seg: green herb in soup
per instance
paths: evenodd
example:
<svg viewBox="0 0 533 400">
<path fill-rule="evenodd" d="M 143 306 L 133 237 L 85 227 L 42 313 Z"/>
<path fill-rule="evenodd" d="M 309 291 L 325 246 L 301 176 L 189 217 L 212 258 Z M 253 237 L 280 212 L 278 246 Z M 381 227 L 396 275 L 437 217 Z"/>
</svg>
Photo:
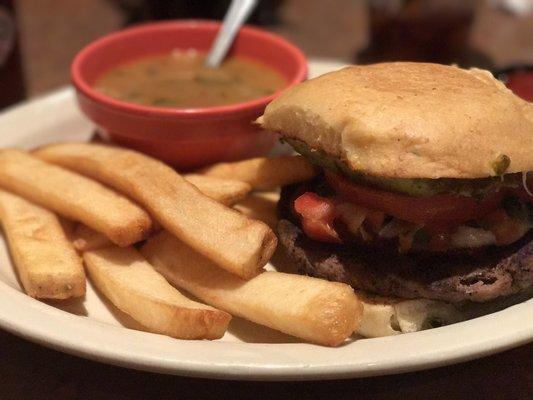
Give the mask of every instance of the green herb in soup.
<svg viewBox="0 0 533 400">
<path fill-rule="evenodd" d="M 224 105 L 246 101 L 269 95 L 284 86 L 286 82 L 278 72 L 258 62 L 249 59 L 238 57 L 229 58 L 217 69 L 208 68 L 203 65 L 205 56 L 192 51 L 186 51 L 144 58 L 113 68 L 97 79 L 94 85 L 95 89 L 111 97 L 128 102 L 161 107 L 194 108 Z"/>
</svg>

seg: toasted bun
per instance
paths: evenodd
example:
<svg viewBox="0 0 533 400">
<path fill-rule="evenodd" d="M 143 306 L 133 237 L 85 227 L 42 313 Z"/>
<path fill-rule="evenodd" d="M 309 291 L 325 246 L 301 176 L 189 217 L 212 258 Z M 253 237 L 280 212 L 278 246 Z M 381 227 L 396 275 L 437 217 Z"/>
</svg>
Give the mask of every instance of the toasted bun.
<svg viewBox="0 0 533 400">
<path fill-rule="evenodd" d="M 425 63 L 395 62 L 345 68 L 302 83 L 288 90 L 268 105 L 262 118 L 258 121 L 266 129 L 280 132 L 282 136 L 301 140 L 312 148 L 319 149 L 341 159 L 350 169 L 375 176 L 403 178 L 477 178 L 497 175 L 493 164 L 506 155 L 511 159 L 506 173 L 533 170 L 533 105 L 517 97 L 487 71 L 476 69 L 467 70 L 452 66 Z"/>
</svg>

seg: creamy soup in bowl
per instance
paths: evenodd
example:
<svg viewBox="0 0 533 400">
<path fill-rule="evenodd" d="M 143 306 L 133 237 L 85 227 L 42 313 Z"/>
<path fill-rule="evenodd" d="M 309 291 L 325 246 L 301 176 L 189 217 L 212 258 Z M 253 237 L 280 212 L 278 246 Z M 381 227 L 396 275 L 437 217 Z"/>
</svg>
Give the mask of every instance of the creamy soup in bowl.
<svg viewBox="0 0 533 400">
<path fill-rule="evenodd" d="M 204 66 L 205 55 L 193 50 L 188 51 L 176 51 L 166 54 L 149 56 L 117 66 L 102 74 L 94 83 L 94 88 L 104 94 L 122 101 L 158 107 L 195 108 L 226 105 L 243 102 L 270 95 L 286 85 L 286 81 L 280 73 L 260 62 L 243 57 L 229 57 L 217 69 Z"/>
</svg>

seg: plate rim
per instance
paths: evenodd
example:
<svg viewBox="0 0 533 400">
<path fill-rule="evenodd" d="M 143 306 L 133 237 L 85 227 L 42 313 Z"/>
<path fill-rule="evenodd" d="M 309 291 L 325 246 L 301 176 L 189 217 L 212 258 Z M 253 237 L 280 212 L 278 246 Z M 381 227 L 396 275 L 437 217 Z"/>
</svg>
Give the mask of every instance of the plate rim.
<svg viewBox="0 0 533 400">
<path fill-rule="evenodd" d="M 128 331 L 140 340 L 159 338 L 171 341 L 175 340 L 163 336 L 112 325 L 86 317 L 74 315 L 32 298 L 0 281 L 0 327 L 14 334 L 37 344 L 72 355 L 117 366 L 159 373 L 201 378 L 233 380 L 277 381 L 296 380 L 323 380 L 357 378 L 411 372 L 444 366 L 483 357 L 525 344 L 533 340 L 533 329 L 524 327 L 521 331 L 514 331 L 512 335 L 492 335 L 474 346 L 470 343 L 435 352 L 427 353 L 420 357 L 412 357 L 402 360 L 390 361 L 383 365 L 376 363 L 366 364 L 364 369 L 355 367 L 349 363 L 333 365 L 307 365 L 300 363 L 289 365 L 260 365 L 252 363 L 235 364 L 222 361 L 218 363 L 183 361 L 171 358 L 166 360 L 154 355 L 150 356 L 129 352 L 127 347 L 119 346 L 104 347 L 96 340 L 80 341 L 88 336 L 92 336 L 99 328 L 105 326 L 116 341 L 124 339 L 122 331 Z M 10 305 L 16 306 L 20 300 L 28 306 L 23 317 L 11 319 L 5 313 Z M 231 343 L 234 346 L 276 347 L 305 346 L 315 346 L 310 344 L 300 343 L 265 344 Z M 424 335 L 427 331 L 382 338 L 360 339 L 359 341 L 388 341 Z M 183 346 L 204 344 L 209 345 L 229 346 L 230 343 L 202 341 L 178 341 Z M 455 325 L 471 325 L 478 320 L 490 317 L 494 319 L 506 309 L 489 315 L 460 323 Z M 533 310 L 533 299 L 508 308 L 527 306 Z M 431 330 L 449 334 L 454 325 Z M 36 329 L 32 325 L 35 321 L 47 322 Z M 57 330 L 52 325 L 57 322 L 62 325 L 62 330 Z M 340 351 L 342 348 L 330 349 L 317 346 L 323 350 Z M 428 359 L 429 353 L 434 357 Z"/>
</svg>

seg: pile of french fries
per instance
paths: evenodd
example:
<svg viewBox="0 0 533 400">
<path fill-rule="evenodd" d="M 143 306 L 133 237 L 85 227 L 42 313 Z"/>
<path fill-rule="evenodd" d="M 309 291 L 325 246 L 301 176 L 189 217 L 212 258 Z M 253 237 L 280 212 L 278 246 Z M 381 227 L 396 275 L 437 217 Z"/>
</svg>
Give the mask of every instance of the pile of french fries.
<svg viewBox="0 0 533 400">
<path fill-rule="evenodd" d="M 314 343 L 330 346 L 340 345 L 358 328 L 363 312 L 362 304 L 349 285 L 297 275 L 263 270 L 276 249 L 277 239 L 272 229 L 276 222 L 276 194 L 257 191 L 276 190 L 280 186 L 310 179 L 316 174 L 315 168 L 299 156 L 254 159 L 211 166 L 193 174 L 182 175 L 163 163 L 138 152 L 108 145 L 87 143 L 58 143 L 30 152 L 13 149 L 0 150 L 0 220 L 22 285 L 27 295 L 42 299 L 64 299 L 83 296 L 86 289 L 86 273 L 94 286 L 114 305 L 133 318 L 145 330 L 181 339 L 217 339 L 224 335 L 233 316 L 238 316 Z"/>
</svg>

